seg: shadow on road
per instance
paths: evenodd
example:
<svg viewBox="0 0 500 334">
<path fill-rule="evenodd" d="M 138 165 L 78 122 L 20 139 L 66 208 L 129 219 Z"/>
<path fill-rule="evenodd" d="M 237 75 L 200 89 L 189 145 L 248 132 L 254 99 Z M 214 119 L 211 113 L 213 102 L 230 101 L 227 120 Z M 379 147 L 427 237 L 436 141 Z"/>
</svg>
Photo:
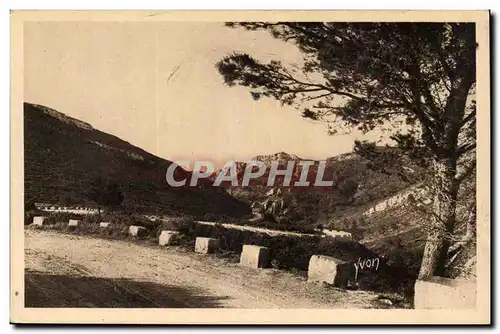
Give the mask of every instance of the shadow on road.
<svg viewBox="0 0 500 334">
<path fill-rule="evenodd" d="M 175 286 L 151 282 L 144 282 L 125 279 L 113 279 L 82 276 L 54 275 L 36 271 L 25 271 L 25 307 L 90 308 L 212 308 L 223 307 L 221 301 L 230 298 L 226 296 L 212 296 L 199 288 Z"/>
</svg>

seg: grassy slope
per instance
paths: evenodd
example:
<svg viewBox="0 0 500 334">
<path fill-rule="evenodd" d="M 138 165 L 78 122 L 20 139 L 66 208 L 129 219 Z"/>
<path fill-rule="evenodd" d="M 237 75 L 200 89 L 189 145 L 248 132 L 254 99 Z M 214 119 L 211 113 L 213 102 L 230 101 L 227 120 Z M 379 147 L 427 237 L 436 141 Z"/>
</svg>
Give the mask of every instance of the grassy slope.
<svg viewBox="0 0 500 334">
<path fill-rule="evenodd" d="M 124 194 L 123 206 L 127 209 L 137 211 L 172 213 L 188 213 L 202 215 L 207 213 L 239 216 L 248 212 L 249 207 L 227 194 L 224 190 L 211 188 L 203 189 L 170 188 L 165 180 L 165 172 L 172 162 L 159 158 L 116 137 L 97 130 L 82 122 L 72 119 L 46 107 L 25 103 L 24 107 L 25 171 L 25 193 L 27 197 L 38 202 L 68 204 L 82 204 L 93 205 L 86 199 L 86 194 L 91 184 L 98 176 L 118 183 Z"/>
</svg>

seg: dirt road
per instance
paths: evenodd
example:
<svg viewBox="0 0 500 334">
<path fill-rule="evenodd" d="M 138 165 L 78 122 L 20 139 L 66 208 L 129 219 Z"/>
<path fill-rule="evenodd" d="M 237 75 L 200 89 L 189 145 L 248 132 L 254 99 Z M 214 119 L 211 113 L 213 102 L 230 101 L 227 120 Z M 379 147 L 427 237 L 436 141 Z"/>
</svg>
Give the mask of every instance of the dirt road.
<svg viewBox="0 0 500 334">
<path fill-rule="evenodd" d="M 214 256 L 184 252 L 174 247 L 164 248 L 136 244 L 132 242 L 77 236 L 42 230 L 26 230 L 25 237 L 26 307 L 88 307 L 201 308 L 229 307 L 238 308 L 358 308 L 377 307 L 374 293 L 360 291 L 352 292 L 306 283 L 304 278 L 282 270 L 245 268 Z"/>
</svg>

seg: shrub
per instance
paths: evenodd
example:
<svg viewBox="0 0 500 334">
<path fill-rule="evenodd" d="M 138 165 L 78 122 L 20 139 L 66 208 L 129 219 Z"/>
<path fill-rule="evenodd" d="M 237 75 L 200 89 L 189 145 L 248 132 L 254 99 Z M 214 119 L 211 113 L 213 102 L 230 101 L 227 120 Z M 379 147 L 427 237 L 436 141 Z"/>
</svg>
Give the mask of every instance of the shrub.
<svg viewBox="0 0 500 334">
<path fill-rule="evenodd" d="M 30 211 L 36 211 L 37 209 L 36 204 L 35 206 L 35 201 L 32 199 L 28 199 L 30 198 L 25 197 L 24 208 L 25 212 Z"/>
<path fill-rule="evenodd" d="M 25 226 L 30 225 L 33 221 L 33 217 L 42 215 L 44 213 L 41 211 L 36 209 L 34 210 L 30 210 L 25 212 L 24 223 Z"/>
</svg>

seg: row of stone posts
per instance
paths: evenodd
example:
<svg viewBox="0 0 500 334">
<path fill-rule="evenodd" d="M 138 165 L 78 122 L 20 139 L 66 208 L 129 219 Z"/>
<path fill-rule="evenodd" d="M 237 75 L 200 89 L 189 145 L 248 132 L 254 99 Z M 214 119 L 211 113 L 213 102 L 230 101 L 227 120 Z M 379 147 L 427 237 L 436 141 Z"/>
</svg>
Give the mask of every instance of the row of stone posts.
<svg viewBox="0 0 500 334">
<path fill-rule="evenodd" d="M 271 253 L 269 248 L 255 245 L 244 245 L 240 257 L 240 264 L 248 267 L 257 268 L 268 268 L 270 264 Z M 207 254 L 216 252 L 220 247 L 220 243 L 219 239 L 204 237 L 197 237 L 195 243 L 195 253 Z M 162 231 L 159 237 L 159 246 L 166 246 L 175 244 L 180 236 L 180 233 L 176 231 Z"/>
<path fill-rule="evenodd" d="M 47 221 L 47 217 L 45 216 L 35 216 L 31 225 L 40 227 L 45 225 Z M 78 227 L 81 223 L 81 221 L 76 219 L 70 219 L 68 223 L 68 227 L 72 227 L 74 228 Z M 100 222 L 100 227 L 103 228 L 107 228 L 110 224 L 110 222 Z"/>
<path fill-rule="evenodd" d="M 451 279 L 438 277 L 425 281 L 416 280 L 415 288 L 415 309 L 444 308 L 450 307 L 457 308 L 471 308 L 475 306 L 476 298 L 476 280 Z M 344 287 L 357 279 L 359 268 L 351 262 L 346 262 L 332 257 L 321 255 L 313 255 L 310 259 L 308 269 L 308 282 L 322 282 L 339 287 Z M 243 245 L 240 257 L 240 264 L 247 267 L 256 268 L 269 268 L 271 263 L 271 253 L 269 248 L 256 245 Z M 195 244 L 195 253 L 207 254 L 216 252 L 220 246 L 220 241 L 214 238 L 202 237 L 197 237 Z M 175 245 L 179 240 L 181 234 L 177 231 L 163 230 L 159 237 L 159 246 Z M 129 235 L 135 237 L 144 237 L 148 232 L 145 227 L 131 225 L 129 229 Z M 43 226 L 47 217 L 33 217 L 32 225 Z M 68 223 L 68 227 L 76 227 L 80 224 L 80 220 L 70 219 Z M 100 228 L 106 228 L 110 227 L 111 222 L 100 222 Z M 365 266 L 371 267 L 372 260 L 369 265 L 365 262 Z"/>
</svg>

